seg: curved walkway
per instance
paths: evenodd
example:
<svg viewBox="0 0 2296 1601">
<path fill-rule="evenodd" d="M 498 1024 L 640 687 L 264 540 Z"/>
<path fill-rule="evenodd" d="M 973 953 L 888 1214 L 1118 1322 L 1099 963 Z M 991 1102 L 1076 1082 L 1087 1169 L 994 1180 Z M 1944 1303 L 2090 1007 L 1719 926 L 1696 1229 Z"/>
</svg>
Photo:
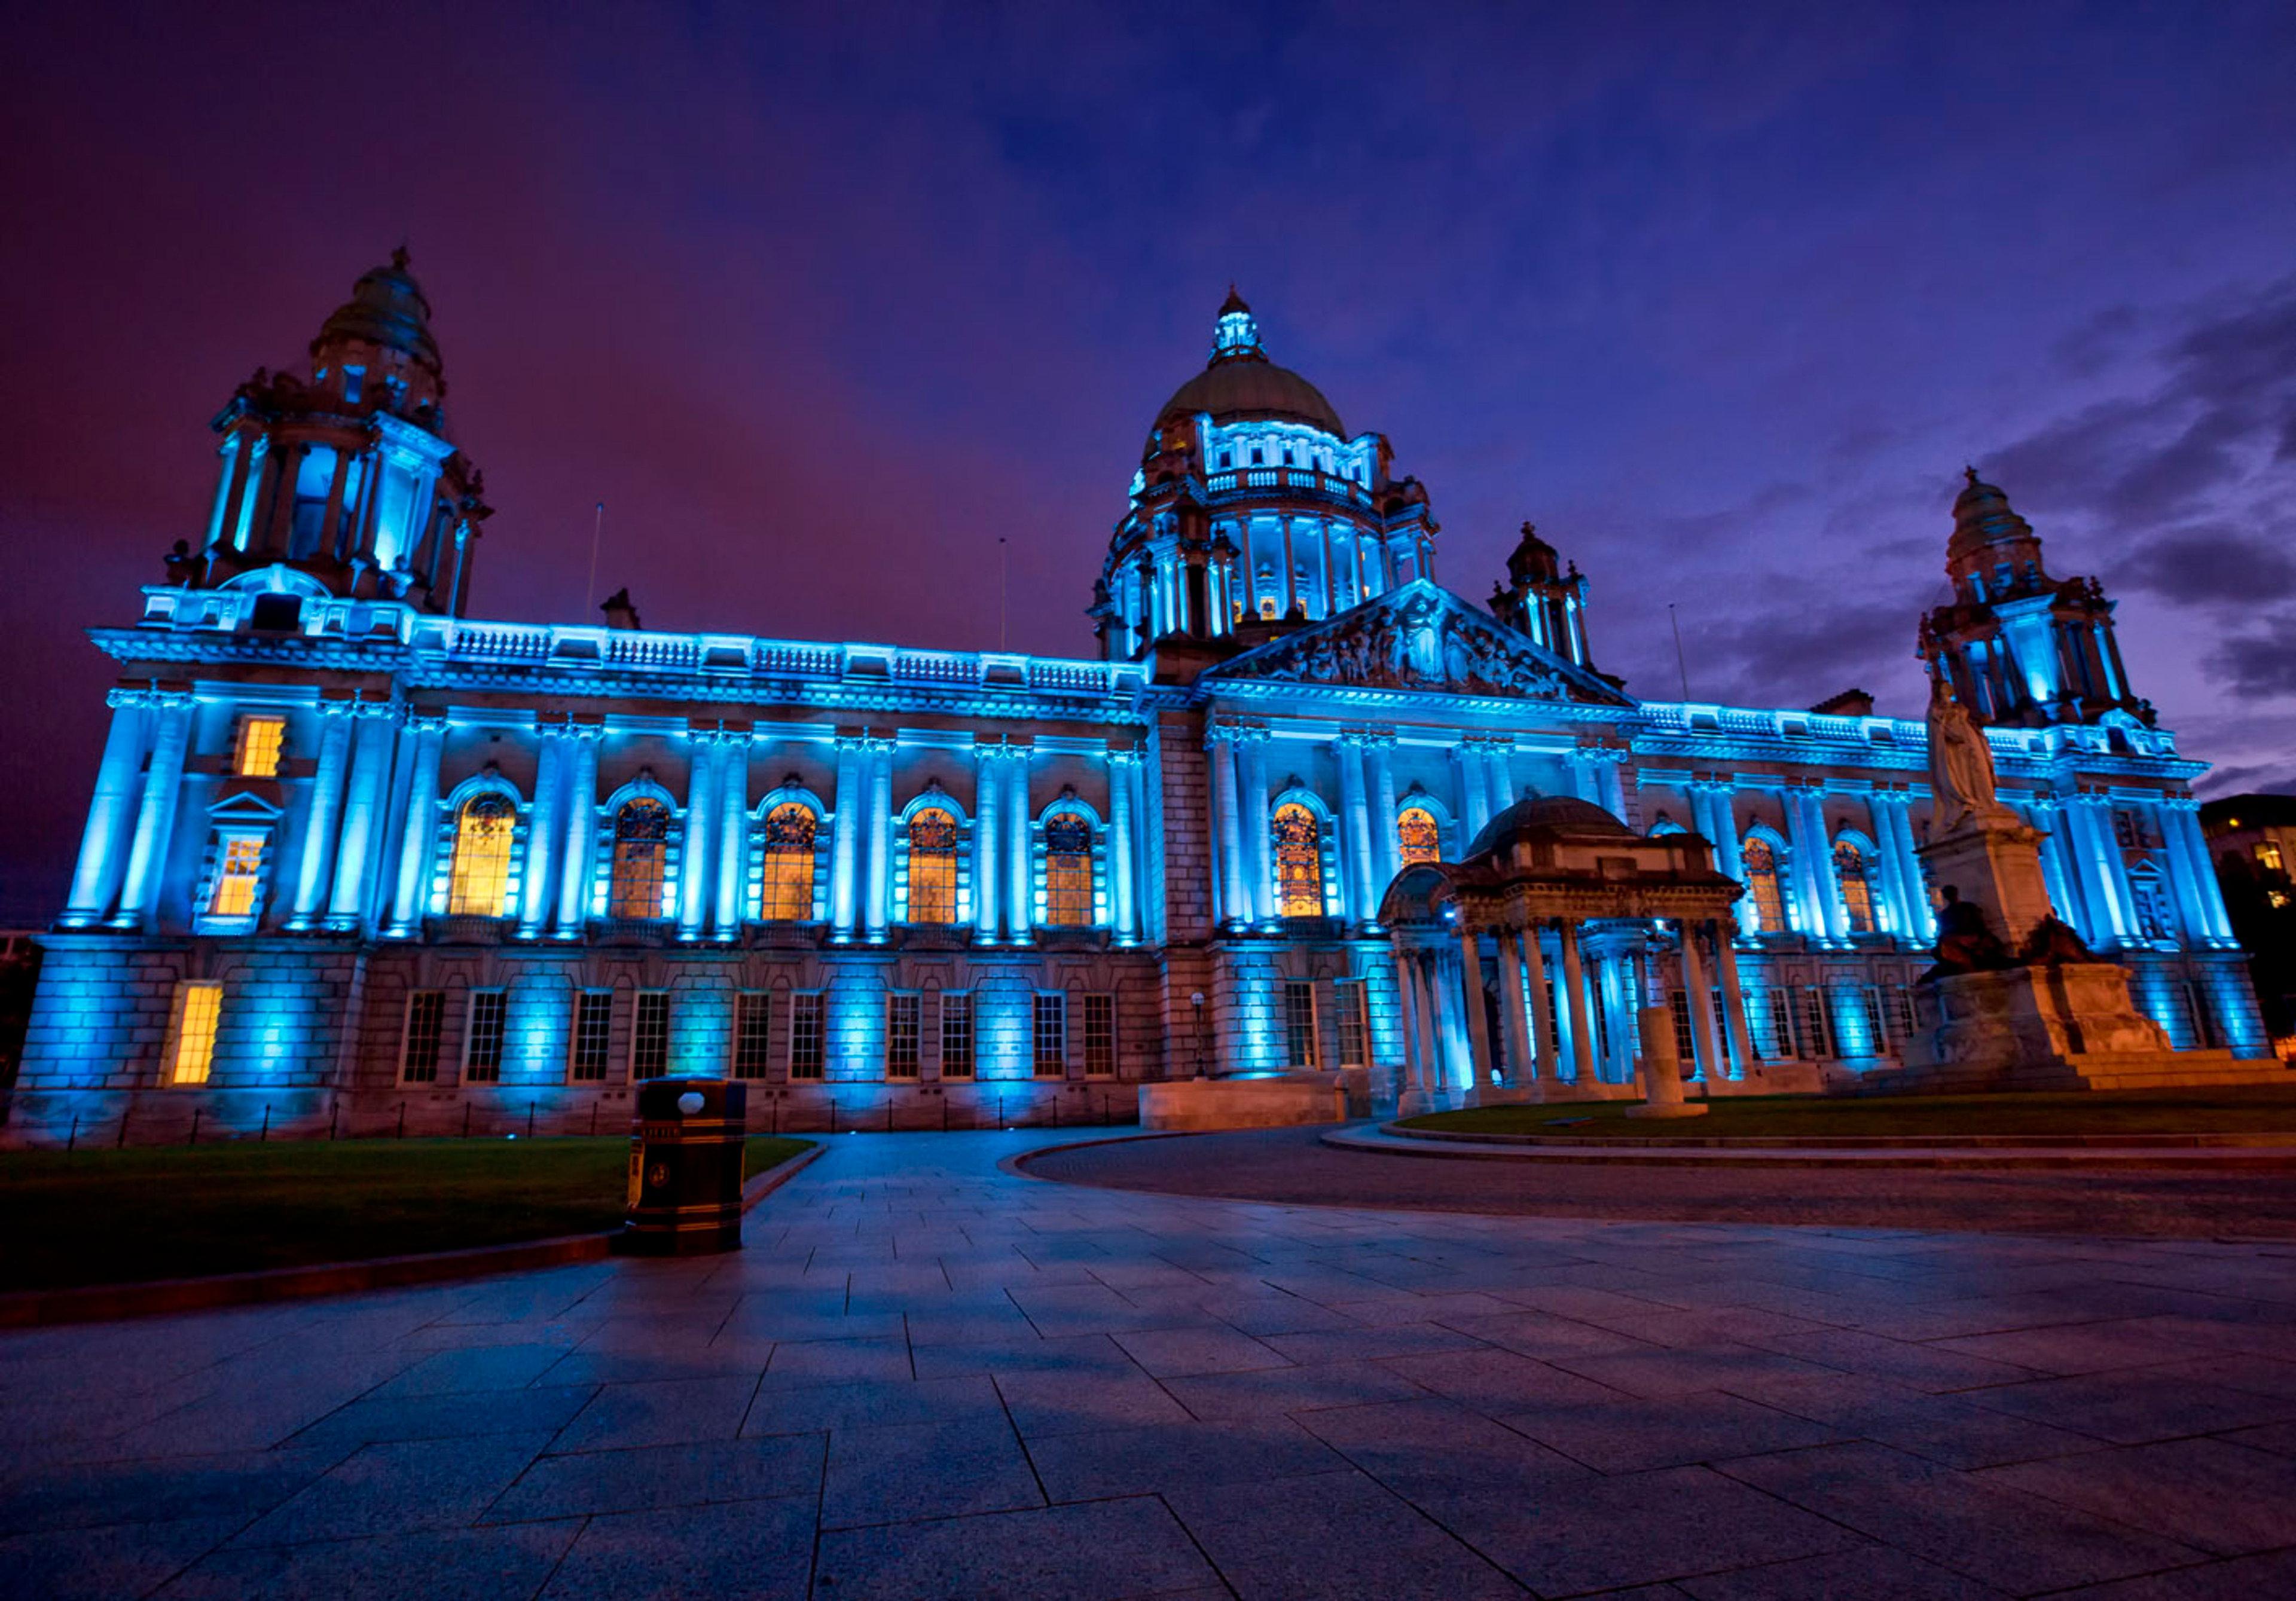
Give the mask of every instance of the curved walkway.
<svg viewBox="0 0 2296 1601">
<path fill-rule="evenodd" d="M 1370 1122 L 1318 1129 L 1320 1144 L 1339 1148 L 1433 1158 L 1563 1163 L 1769 1167 L 2067 1168 L 2084 1167 L 2296 1171 L 2296 1141 L 2284 1136 L 2168 1137 L 2052 1142 L 1996 1138 L 1925 1141 L 1913 1138 L 1850 1140 L 1729 1138 L 1700 1141 L 1693 1132 L 1613 1139 L 1498 1135 L 1480 1137 L 1450 1131 L 1418 1131 L 1390 1122 Z"/>
<path fill-rule="evenodd" d="M 0 1334 L 0 1593 L 51 1596 L 597 1596 L 1462 1597 L 1631 1591 L 1638 1599 L 2090 1594 L 2128 1601 L 2296 1590 L 2296 1253 L 2282 1246 L 1600 1220 L 1240 1203 L 1062 1186 L 999 1170 L 1001 1159 L 1074 1137 L 1034 1133 L 849 1137 L 750 1216 L 740 1256 L 608 1263 L 346 1299 Z M 1051 1156 L 1041 1168 L 1151 1159 L 1177 1172 L 1244 1151 L 1206 1136 Z M 1504 1169 L 1324 1152 L 1330 1162 L 1492 1177 Z"/>
</svg>

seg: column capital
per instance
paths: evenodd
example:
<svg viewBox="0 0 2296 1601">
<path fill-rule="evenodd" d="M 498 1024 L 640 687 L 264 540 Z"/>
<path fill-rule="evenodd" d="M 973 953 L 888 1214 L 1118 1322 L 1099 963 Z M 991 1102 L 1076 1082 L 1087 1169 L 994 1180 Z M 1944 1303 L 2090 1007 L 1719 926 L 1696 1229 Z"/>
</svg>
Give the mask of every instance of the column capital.
<svg viewBox="0 0 2296 1601">
<path fill-rule="evenodd" d="M 1734 794 L 1736 787 L 1734 776 L 1726 774 L 1710 774 L 1702 776 L 1694 776 L 1683 786 L 1691 792 L 1726 796 Z"/>
<path fill-rule="evenodd" d="M 2198 814 L 2202 803 L 2195 797 L 2189 795 L 2177 796 L 2164 796 L 2157 802 L 2166 810 L 2181 813 Z"/>
<path fill-rule="evenodd" d="M 165 710 L 189 708 L 196 703 L 196 696 L 188 691 L 168 689 L 154 686 L 150 687 L 116 688 L 107 693 L 107 704 L 113 708 L 132 706 L 143 709 Z"/>
<path fill-rule="evenodd" d="M 1111 745 L 1106 751 L 1107 759 L 1112 767 L 1128 767 L 1140 765 L 1144 759 L 1144 751 L 1141 746 L 1135 744 L 1124 745 Z"/>
</svg>

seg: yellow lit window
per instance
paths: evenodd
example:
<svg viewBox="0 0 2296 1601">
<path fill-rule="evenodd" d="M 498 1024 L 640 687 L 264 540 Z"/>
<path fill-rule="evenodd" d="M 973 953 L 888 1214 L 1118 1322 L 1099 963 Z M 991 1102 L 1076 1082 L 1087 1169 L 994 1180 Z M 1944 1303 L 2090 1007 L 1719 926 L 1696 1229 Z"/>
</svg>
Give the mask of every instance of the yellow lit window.
<svg viewBox="0 0 2296 1601">
<path fill-rule="evenodd" d="M 940 808 L 924 808 L 913 815 L 908 824 L 909 868 L 907 921 L 914 924 L 948 924 L 955 921 L 958 827 L 953 814 Z"/>
<path fill-rule="evenodd" d="M 285 722 L 283 717 L 270 715 L 248 715 L 240 720 L 233 768 L 237 776 L 269 778 L 277 776 L 281 765 Z"/>
<path fill-rule="evenodd" d="M 2279 845 L 2272 842 L 2265 842 L 2258 844 L 2255 850 L 2256 858 L 2260 866 L 2268 871 L 2276 872 L 2284 871 L 2284 857 Z"/>
<path fill-rule="evenodd" d="M 813 916 L 818 822 L 811 809 L 800 802 L 791 801 L 775 806 L 765 818 L 764 855 L 760 916 L 768 921 L 807 921 Z"/>
<path fill-rule="evenodd" d="M 506 915 L 510 861 L 515 834 L 516 808 L 511 800 L 498 793 L 478 795 L 466 801 L 458 813 L 451 867 L 448 913 L 455 915 L 500 916 Z"/>
<path fill-rule="evenodd" d="M 1399 858 L 1404 866 L 1440 860 L 1439 827 L 1434 816 L 1424 808 L 1414 806 L 1403 810 L 1398 819 L 1397 830 Z"/>
<path fill-rule="evenodd" d="M 670 818 L 667 809 L 656 800 L 636 799 L 623 805 L 615 817 L 610 892 L 610 914 L 617 918 L 656 919 L 665 915 L 665 866 Z"/>
<path fill-rule="evenodd" d="M 209 1077 L 219 1018 L 222 985 L 218 981 L 184 981 L 177 989 L 173 1048 L 169 1057 L 168 1083 L 178 1086 L 204 1084 Z"/>
<path fill-rule="evenodd" d="M 1874 932 L 1874 918 L 1869 872 L 1865 856 L 1854 843 L 1845 841 L 1837 844 L 1834 852 L 1837 877 L 1850 932 L 1867 933 Z"/>
<path fill-rule="evenodd" d="M 1049 817 L 1045 824 L 1046 857 L 1046 921 L 1050 925 L 1087 926 L 1095 921 L 1091 851 L 1092 828 L 1087 817 L 1070 811 Z"/>
<path fill-rule="evenodd" d="M 237 836 L 225 840 L 208 910 L 209 915 L 218 916 L 245 916 L 252 914 L 262 872 L 264 843 L 260 837 Z"/>
<path fill-rule="evenodd" d="M 1321 916 L 1324 908 L 1319 823 L 1313 811 L 1295 801 L 1277 808 L 1272 820 L 1277 877 L 1277 910 L 1282 916 Z"/>
<path fill-rule="evenodd" d="M 1769 842 L 1758 838 L 1745 841 L 1742 850 L 1742 868 L 1745 884 L 1755 906 L 1759 932 L 1782 933 L 1788 929 L 1775 855 Z"/>
</svg>

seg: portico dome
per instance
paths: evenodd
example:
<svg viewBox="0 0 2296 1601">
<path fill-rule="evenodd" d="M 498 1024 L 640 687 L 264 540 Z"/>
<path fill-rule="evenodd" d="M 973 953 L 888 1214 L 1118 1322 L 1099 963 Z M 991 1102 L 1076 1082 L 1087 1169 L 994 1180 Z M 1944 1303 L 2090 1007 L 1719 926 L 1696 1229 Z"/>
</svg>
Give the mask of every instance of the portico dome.
<svg viewBox="0 0 2296 1601">
<path fill-rule="evenodd" d="M 1588 800 L 1570 796 L 1538 796 L 1520 800 L 1493 817 L 1474 839 L 1464 854 L 1468 859 L 1505 849 L 1519 840 L 1530 837 L 1637 836 L 1607 809 Z"/>
</svg>

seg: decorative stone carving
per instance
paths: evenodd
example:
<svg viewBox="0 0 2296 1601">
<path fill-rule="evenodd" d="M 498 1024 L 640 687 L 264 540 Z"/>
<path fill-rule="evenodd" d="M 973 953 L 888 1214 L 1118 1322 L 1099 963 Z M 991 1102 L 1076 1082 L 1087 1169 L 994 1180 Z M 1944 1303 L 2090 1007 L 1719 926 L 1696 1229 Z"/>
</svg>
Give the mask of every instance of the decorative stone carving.
<svg viewBox="0 0 2296 1601">
<path fill-rule="evenodd" d="M 1933 830 L 1939 836 L 1954 833 L 1972 824 L 2005 823 L 2016 826 L 2020 821 L 2014 811 L 1997 800 L 1995 768 L 1988 743 L 1955 698 L 1943 676 L 1933 676 L 1927 713 L 1928 750 L 1934 802 Z"/>
</svg>

